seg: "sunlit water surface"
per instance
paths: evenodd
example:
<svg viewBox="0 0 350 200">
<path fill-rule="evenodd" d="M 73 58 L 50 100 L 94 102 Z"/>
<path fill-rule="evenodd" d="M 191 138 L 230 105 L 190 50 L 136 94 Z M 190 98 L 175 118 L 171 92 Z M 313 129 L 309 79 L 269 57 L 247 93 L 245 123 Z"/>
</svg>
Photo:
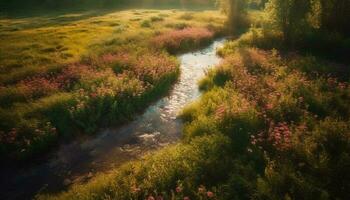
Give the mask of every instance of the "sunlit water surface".
<svg viewBox="0 0 350 200">
<path fill-rule="evenodd" d="M 182 124 L 181 120 L 177 119 L 177 115 L 184 107 L 184 106 L 198 98 L 200 94 L 197 83 L 205 75 L 205 71 L 210 67 L 216 65 L 220 62 L 220 58 L 216 54 L 216 49 L 224 44 L 224 39 L 219 39 L 214 42 L 208 47 L 201 50 L 190 53 L 183 54 L 178 56 L 181 64 L 181 74 L 179 80 L 174 86 L 169 95 L 161 99 L 146 109 L 144 113 L 139 116 L 133 121 L 121 127 L 104 130 L 92 137 L 86 138 L 67 144 L 61 145 L 57 151 L 52 155 L 50 159 L 43 164 L 38 164 L 27 169 L 17 170 L 11 170 L 7 169 L 8 173 L 1 175 L 1 188 L 6 190 L 0 194 L 5 196 L 2 199 L 29 198 L 39 192 L 55 192 L 60 191 L 75 182 L 83 182 L 93 177 L 97 172 L 101 172 L 109 170 L 126 162 L 141 156 L 151 151 L 178 141 L 181 135 Z"/>
</svg>

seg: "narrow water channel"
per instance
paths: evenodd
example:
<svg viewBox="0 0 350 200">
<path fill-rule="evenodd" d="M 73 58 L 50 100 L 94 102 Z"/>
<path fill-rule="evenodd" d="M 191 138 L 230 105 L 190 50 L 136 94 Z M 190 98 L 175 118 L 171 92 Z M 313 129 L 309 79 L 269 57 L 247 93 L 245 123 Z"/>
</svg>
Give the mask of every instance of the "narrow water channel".
<svg viewBox="0 0 350 200">
<path fill-rule="evenodd" d="M 179 80 L 174 86 L 170 94 L 151 105 L 143 114 L 139 116 L 133 121 L 119 128 L 104 130 L 92 137 L 83 139 L 67 144 L 63 145 L 44 163 L 20 170 L 12 170 L 8 169 L 2 172 L 0 186 L 2 189 L 0 199 L 29 199 L 39 192 L 56 192 L 61 191 L 66 188 L 71 184 L 77 182 L 81 183 L 86 181 L 93 177 L 96 173 L 107 171 L 128 161 L 134 159 L 154 150 L 178 141 L 181 135 L 182 123 L 176 117 L 179 112 L 186 105 L 199 97 L 200 93 L 198 89 L 197 82 L 204 76 L 206 69 L 219 63 L 220 59 L 216 54 L 216 49 L 224 43 L 225 39 L 220 39 L 215 41 L 209 46 L 201 50 L 177 56 L 181 64 L 181 74 Z"/>
</svg>

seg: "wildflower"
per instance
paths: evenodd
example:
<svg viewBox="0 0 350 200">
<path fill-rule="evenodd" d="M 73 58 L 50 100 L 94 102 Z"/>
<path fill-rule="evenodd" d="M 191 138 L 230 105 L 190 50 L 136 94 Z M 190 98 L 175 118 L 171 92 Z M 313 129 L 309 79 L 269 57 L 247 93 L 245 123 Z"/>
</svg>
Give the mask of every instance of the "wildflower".
<svg viewBox="0 0 350 200">
<path fill-rule="evenodd" d="M 184 200 L 190 200 L 190 198 L 186 196 L 185 198 L 184 196 Z"/>
<path fill-rule="evenodd" d="M 341 90 L 346 89 L 347 86 L 346 83 L 339 83 L 338 85 L 339 89 L 343 89 Z"/>
<path fill-rule="evenodd" d="M 148 197 L 147 200 L 155 200 L 155 199 L 152 195 Z"/>
<path fill-rule="evenodd" d="M 300 97 L 298 98 L 299 102 L 303 102 L 304 100 L 304 98 L 302 97 Z"/>
<path fill-rule="evenodd" d="M 165 34 L 160 34 L 162 35 L 157 36 L 153 39 L 153 43 L 157 45 L 157 46 L 161 48 L 164 47 L 168 49 L 179 49 L 181 44 L 185 41 L 192 41 L 197 44 L 202 41 L 210 38 L 213 37 L 213 33 L 208 30 L 204 28 L 184 28 L 186 29 L 172 31 Z"/>
<path fill-rule="evenodd" d="M 35 77 L 24 80 L 19 83 L 18 86 L 23 89 L 25 95 L 29 98 L 40 98 L 38 97 L 46 96 L 59 90 L 59 83 L 53 78 L 55 77 L 45 76 L 40 75 Z"/>
<path fill-rule="evenodd" d="M 198 192 L 201 193 L 205 193 L 205 187 L 201 185 L 198 189 Z"/>
<path fill-rule="evenodd" d="M 207 194 L 208 197 L 210 198 L 214 197 L 214 193 L 210 191 L 208 191 Z"/>
<path fill-rule="evenodd" d="M 289 128 L 286 123 L 279 123 L 275 126 L 272 122 L 271 124 L 272 128 L 269 132 L 269 139 L 276 148 L 280 150 L 285 150 L 290 148 L 291 146 L 291 132 Z"/>
<path fill-rule="evenodd" d="M 131 187 L 132 194 L 133 193 L 137 193 L 141 191 L 142 190 L 138 187 L 135 186 Z"/>
<path fill-rule="evenodd" d="M 90 95 L 92 98 L 96 98 L 97 96 L 97 94 L 96 93 L 91 93 Z"/>
<path fill-rule="evenodd" d="M 182 192 L 182 188 L 179 186 L 177 187 L 175 188 L 177 189 L 175 189 L 177 193 L 178 193 Z"/>
<path fill-rule="evenodd" d="M 156 199 L 157 200 L 163 200 L 165 199 L 161 196 L 157 196 Z"/>
<path fill-rule="evenodd" d="M 269 103 L 269 104 L 266 105 L 266 109 L 269 110 L 273 109 L 273 105 Z"/>
</svg>

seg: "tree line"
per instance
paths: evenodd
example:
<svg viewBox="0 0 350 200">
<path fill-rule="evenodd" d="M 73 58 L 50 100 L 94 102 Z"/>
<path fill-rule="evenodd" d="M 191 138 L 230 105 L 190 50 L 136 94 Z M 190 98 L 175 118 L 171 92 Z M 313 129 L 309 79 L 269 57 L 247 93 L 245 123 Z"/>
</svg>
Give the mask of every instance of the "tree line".
<svg viewBox="0 0 350 200">
<path fill-rule="evenodd" d="M 212 0 L 14 0 L 8 1 L 10 0 L 0 0 L 0 9 L 3 11 L 9 10 L 24 9 L 38 8 L 45 9 L 54 9 L 77 8 L 109 8 L 112 6 L 117 6 L 115 7 L 122 6 L 172 6 L 176 7 L 181 6 L 214 6 L 215 2 Z"/>
<path fill-rule="evenodd" d="M 292 44 L 307 31 L 322 31 L 330 33 L 337 33 L 348 37 L 350 33 L 350 27 L 348 21 L 350 18 L 350 0 L 331 0 L 333 1 L 325 0 L 270 0 L 266 5 L 266 9 L 273 22 L 283 33 L 285 42 Z"/>
<path fill-rule="evenodd" d="M 350 0 L 272 0 L 218 0 L 224 11 L 228 14 L 230 25 L 234 26 L 239 23 L 239 20 L 242 20 L 246 8 L 248 3 L 256 5 L 255 7 L 264 7 L 272 23 L 275 27 L 283 32 L 284 38 L 286 41 L 290 42 L 305 32 L 305 31 L 310 29 L 319 30 L 330 32 L 335 32 L 346 36 L 350 36 L 350 28 L 348 20 L 350 19 Z"/>
<path fill-rule="evenodd" d="M 247 18 L 247 9 L 253 7 L 263 9 L 264 13 L 263 27 L 260 27 L 263 33 L 274 34 L 278 33 L 282 36 L 275 37 L 278 43 L 282 42 L 281 47 L 296 49 L 310 53 L 314 53 L 327 58 L 334 59 L 344 62 L 348 62 L 348 52 L 350 52 L 350 28 L 348 20 L 350 19 L 350 0 L 218 0 L 219 4 L 228 17 L 228 26 L 232 31 L 236 31 L 245 26 L 249 27 L 249 21 Z M 269 45 L 277 42 L 275 41 L 269 41 Z"/>
</svg>

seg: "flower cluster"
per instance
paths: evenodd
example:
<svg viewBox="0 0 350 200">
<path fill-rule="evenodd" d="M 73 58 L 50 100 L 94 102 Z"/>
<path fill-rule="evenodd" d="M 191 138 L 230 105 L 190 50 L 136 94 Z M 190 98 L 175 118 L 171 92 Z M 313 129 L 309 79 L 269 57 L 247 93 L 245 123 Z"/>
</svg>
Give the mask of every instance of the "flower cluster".
<svg viewBox="0 0 350 200">
<path fill-rule="evenodd" d="M 74 65 L 70 65 L 63 69 L 61 73 L 60 73 L 55 77 L 55 81 L 60 84 L 60 88 L 68 90 L 72 89 L 75 83 L 76 83 L 83 77 L 91 77 L 95 75 L 96 74 L 96 70 L 92 69 L 90 66 L 81 64 L 72 64 Z"/>
<path fill-rule="evenodd" d="M 49 139 L 57 136 L 57 131 L 55 127 L 49 122 L 47 122 L 43 124 L 37 124 L 35 129 L 31 130 L 31 134 L 29 134 L 28 130 L 25 130 L 21 128 L 13 128 L 8 131 L 0 131 L 0 146 L 1 144 L 3 149 L 16 149 L 17 153 L 24 153 L 28 152 L 28 150 L 35 148 L 35 144 L 42 143 L 43 140 Z M 13 155 L 8 155 L 11 156 Z"/>
<path fill-rule="evenodd" d="M 215 197 L 215 196 L 214 192 L 213 192 L 209 190 L 207 190 L 205 186 L 201 185 L 202 186 L 199 186 L 197 194 L 198 195 L 200 199 L 214 199 Z"/>
<path fill-rule="evenodd" d="M 73 64 L 64 68 L 61 72 L 57 73 L 51 73 L 47 74 L 39 75 L 25 79 L 18 83 L 17 86 L 28 99 L 34 99 L 43 97 L 57 92 L 61 90 L 65 90 L 68 91 L 72 89 L 75 83 L 77 83 L 80 79 L 84 77 L 88 79 L 95 77 L 97 72 L 90 67 L 85 65 L 79 64 Z"/>
<path fill-rule="evenodd" d="M 137 59 L 137 66 L 134 67 L 133 70 L 136 76 L 142 80 L 152 84 L 157 83 L 164 75 L 175 72 L 177 68 L 177 62 L 173 59 L 171 59 L 167 56 L 163 54 L 145 54 Z"/>
<path fill-rule="evenodd" d="M 269 137 L 268 139 L 272 144 L 275 148 L 282 151 L 290 149 L 292 147 L 291 140 L 291 131 L 287 124 L 288 123 L 283 122 L 281 123 L 276 124 L 278 125 L 274 125 L 274 123 L 271 123 L 270 129 L 269 132 Z"/>
<path fill-rule="evenodd" d="M 138 54 L 126 51 L 124 52 L 120 52 L 113 54 L 107 54 L 102 56 L 102 58 L 107 64 L 112 65 L 113 71 L 119 75 L 117 76 L 127 76 L 138 79 L 142 81 L 146 84 L 156 84 L 164 75 L 175 72 L 177 69 L 178 64 L 174 59 L 163 53 L 155 52 L 143 52 L 142 54 Z"/>
<path fill-rule="evenodd" d="M 58 91 L 60 87 L 60 84 L 49 76 L 36 76 L 38 77 L 29 78 L 20 82 L 18 86 L 24 94 L 28 99 L 37 98 L 48 95 L 54 93 Z"/>
<path fill-rule="evenodd" d="M 0 143 L 3 144 L 11 144 L 15 143 L 18 136 L 18 132 L 16 128 L 12 128 L 11 130 L 7 132 L 3 131 L 0 131 Z"/>
<path fill-rule="evenodd" d="M 214 33 L 204 28 L 184 28 L 186 29 L 179 30 L 175 30 L 157 36 L 153 39 L 153 43 L 159 48 L 166 48 L 167 50 L 174 51 L 178 50 L 182 48 L 182 45 L 185 45 L 189 43 L 193 44 L 198 45 L 202 42 L 210 39 L 213 37 Z"/>
</svg>

